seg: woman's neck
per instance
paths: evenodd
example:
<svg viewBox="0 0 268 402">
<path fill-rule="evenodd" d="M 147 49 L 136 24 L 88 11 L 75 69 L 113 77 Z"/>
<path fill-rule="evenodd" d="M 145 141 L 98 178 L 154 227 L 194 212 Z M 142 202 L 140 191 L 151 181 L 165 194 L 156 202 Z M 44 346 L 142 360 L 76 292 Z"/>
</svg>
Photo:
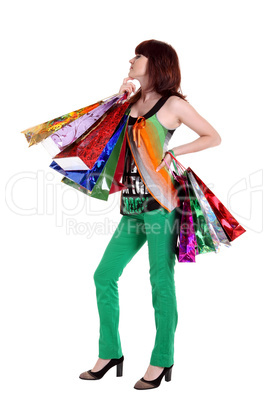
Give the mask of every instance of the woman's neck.
<svg viewBox="0 0 268 402">
<path fill-rule="evenodd" d="M 147 91 L 141 90 L 141 95 L 140 99 L 139 99 L 141 103 L 145 103 L 150 102 L 156 100 L 158 100 L 161 96 L 160 94 L 153 90 L 154 91 Z"/>
</svg>

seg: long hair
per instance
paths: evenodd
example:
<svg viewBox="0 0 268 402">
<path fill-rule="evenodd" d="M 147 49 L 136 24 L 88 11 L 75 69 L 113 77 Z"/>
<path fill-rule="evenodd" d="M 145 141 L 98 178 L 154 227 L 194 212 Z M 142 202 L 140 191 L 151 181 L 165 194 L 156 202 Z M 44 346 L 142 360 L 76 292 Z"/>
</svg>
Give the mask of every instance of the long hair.
<svg viewBox="0 0 268 402">
<path fill-rule="evenodd" d="M 148 87 L 165 97 L 173 95 L 177 96 L 188 102 L 186 99 L 186 95 L 183 95 L 181 89 L 181 74 L 178 56 L 176 52 L 172 46 L 164 42 L 151 39 L 141 42 L 135 49 L 135 54 L 141 54 L 148 58 L 147 72 L 149 76 L 149 80 Z M 129 103 L 131 104 L 135 103 L 141 96 L 141 89 L 140 87 L 136 94 L 129 98 Z"/>
</svg>

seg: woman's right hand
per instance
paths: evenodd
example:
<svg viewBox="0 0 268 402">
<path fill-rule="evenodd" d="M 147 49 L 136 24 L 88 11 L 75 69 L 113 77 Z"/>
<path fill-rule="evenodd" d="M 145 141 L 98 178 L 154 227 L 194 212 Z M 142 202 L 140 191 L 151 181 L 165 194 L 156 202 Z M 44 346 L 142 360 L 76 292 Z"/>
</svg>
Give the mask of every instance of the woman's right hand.
<svg viewBox="0 0 268 402">
<path fill-rule="evenodd" d="M 125 79 L 124 77 L 123 83 L 120 88 L 119 93 L 119 94 L 123 94 L 126 91 L 128 94 L 128 98 L 126 99 L 129 99 L 132 92 L 135 92 L 136 88 L 134 84 L 132 82 L 128 82 L 126 81 L 133 79 L 130 77 L 126 77 Z"/>
</svg>

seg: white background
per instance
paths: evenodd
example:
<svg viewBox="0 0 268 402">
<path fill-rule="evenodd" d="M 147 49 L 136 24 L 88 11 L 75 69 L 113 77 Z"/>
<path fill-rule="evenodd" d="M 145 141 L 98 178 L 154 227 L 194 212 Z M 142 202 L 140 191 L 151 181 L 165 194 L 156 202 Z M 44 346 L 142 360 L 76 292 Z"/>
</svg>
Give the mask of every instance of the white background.
<svg viewBox="0 0 268 402">
<path fill-rule="evenodd" d="M 2 251 L 1 278 L 1 392 L 3 401 L 88 401 L 115 398 L 120 401 L 151 398 L 157 401 L 174 397 L 182 402 L 251 401 L 268 402 L 267 382 L 268 340 L 267 315 L 267 234 L 265 220 L 264 182 L 266 178 L 267 138 L 267 23 L 264 1 L 130 1 L 42 1 L 5 2 L 1 9 L 1 66 L 2 176 L 1 239 Z M 152 306 L 147 243 L 126 267 L 119 281 L 120 307 L 120 333 L 125 360 L 123 378 L 116 378 L 114 368 L 100 381 L 83 381 L 78 378 L 80 373 L 93 367 L 98 357 L 98 334 L 99 326 L 93 274 L 119 220 L 119 193 L 115 194 L 106 202 L 87 197 L 61 183 L 61 176 L 49 168 L 50 156 L 41 145 L 29 148 L 21 131 L 116 93 L 129 69 L 129 61 L 140 41 L 154 39 L 169 42 L 178 52 L 182 76 L 182 90 L 193 107 L 217 129 L 223 139 L 220 146 L 178 158 L 185 167 L 190 166 L 212 190 L 247 231 L 233 242 L 231 249 L 222 248 L 219 254 L 199 255 L 195 264 L 176 263 L 175 273 L 179 318 L 175 341 L 175 361 L 171 383 L 162 382 L 160 388 L 143 393 L 133 389 L 135 382 L 143 376 L 148 366 L 155 336 L 154 317 Z M 196 139 L 198 135 L 182 124 L 170 142 L 170 148 Z"/>
</svg>

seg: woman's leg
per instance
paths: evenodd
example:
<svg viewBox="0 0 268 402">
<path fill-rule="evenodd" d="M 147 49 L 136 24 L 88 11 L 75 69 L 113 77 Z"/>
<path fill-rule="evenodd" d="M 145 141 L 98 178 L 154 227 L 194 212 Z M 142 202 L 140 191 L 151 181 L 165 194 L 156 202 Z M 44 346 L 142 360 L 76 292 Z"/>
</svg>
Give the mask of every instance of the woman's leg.
<svg viewBox="0 0 268 402">
<path fill-rule="evenodd" d="M 119 305 L 118 286 L 117 282 L 125 267 L 146 241 L 146 234 L 144 228 L 143 220 L 141 216 L 133 217 L 124 214 L 121 219 L 110 241 L 94 274 L 94 279 L 96 290 L 97 302 L 100 320 L 99 353 L 99 358 L 106 359 L 120 358 L 122 355 L 121 343 L 118 329 L 119 323 Z"/>
<path fill-rule="evenodd" d="M 170 367 L 174 362 L 174 338 L 178 319 L 176 295 L 174 276 L 174 268 L 176 259 L 175 248 L 178 232 L 179 234 L 179 212 L 175 209 L 169 213 L 165 208 L 149 212 L 144 214 L 144 221 L 146 225 L 146 233 L 148 241 L 150 269 L 150 279 L 152 287 L 152 301 L 155 312 L 156 335 L 154 347 L 151 356 L 150 364 L 153 366 L 166 367 Z"/>
</svg>

